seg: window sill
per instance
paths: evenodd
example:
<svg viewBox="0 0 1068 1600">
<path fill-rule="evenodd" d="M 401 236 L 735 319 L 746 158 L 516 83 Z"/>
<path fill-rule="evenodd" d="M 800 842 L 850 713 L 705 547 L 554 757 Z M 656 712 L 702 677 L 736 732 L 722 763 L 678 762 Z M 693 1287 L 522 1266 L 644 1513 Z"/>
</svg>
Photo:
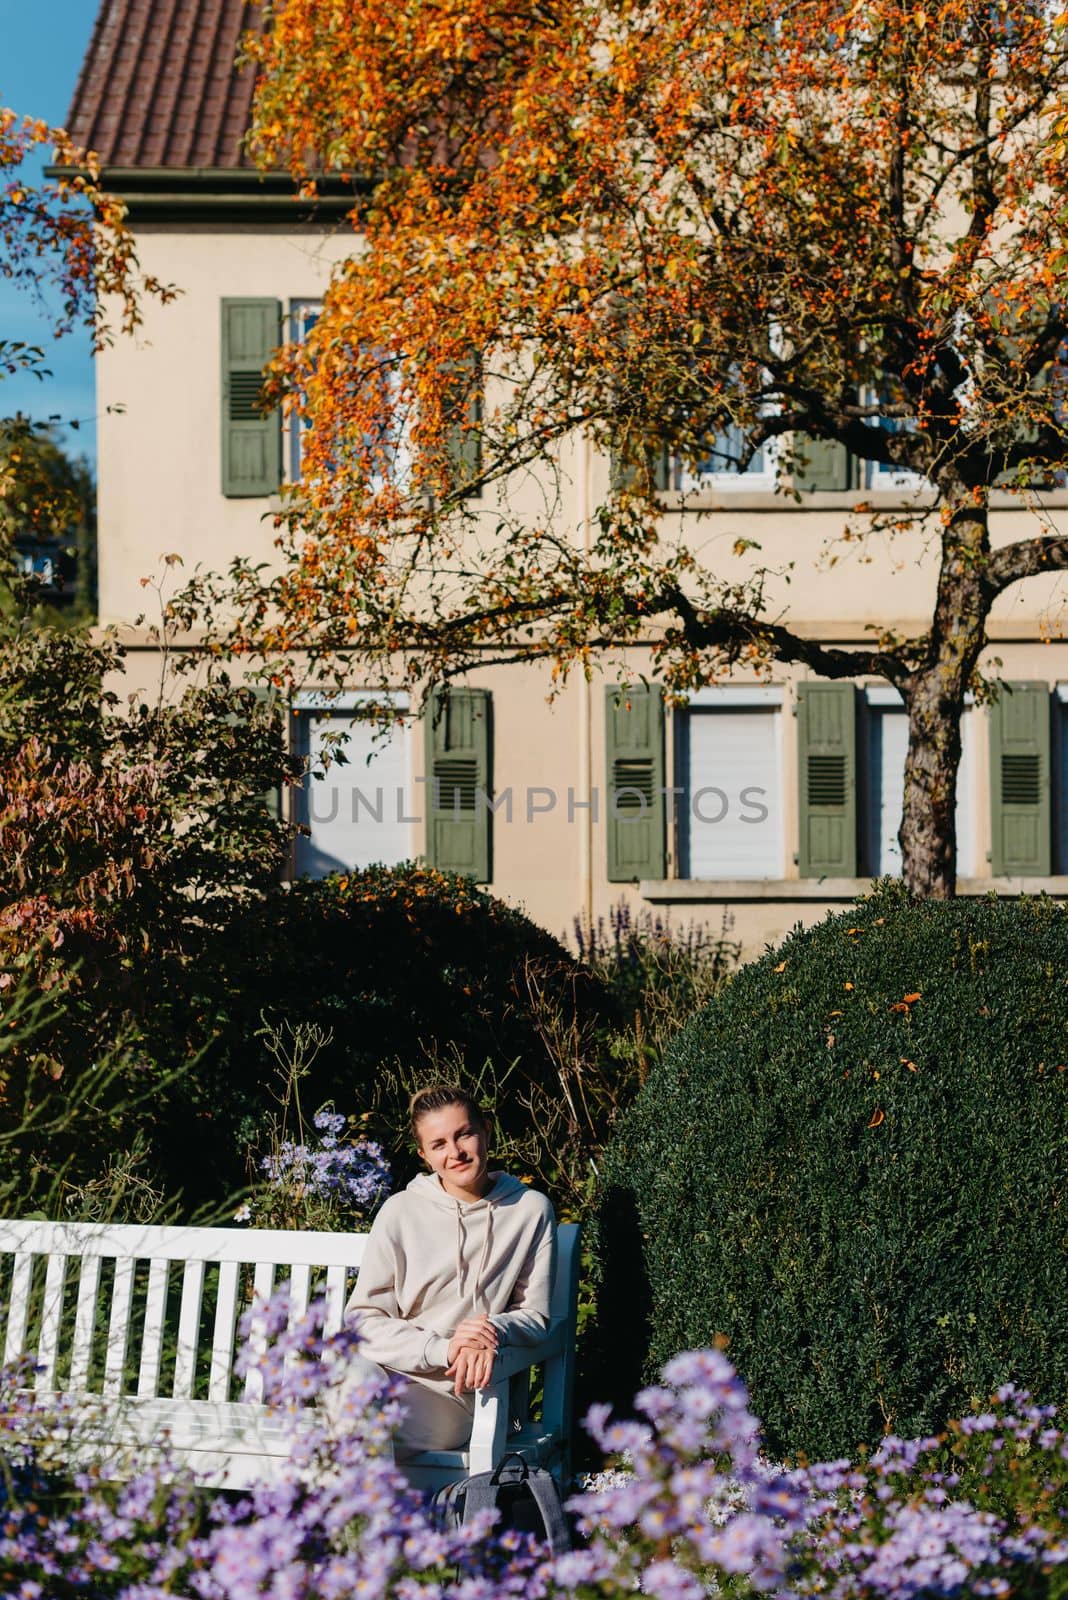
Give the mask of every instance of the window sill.
<svg viewBox="0 0 1068 1600">
<path fill-rule="evenodd" d="M 849 902 L 870 891 L 875 880 L 869 877 L 801 879 L 711 880 L 688 879 L 642 880 L 638 886 L 642 898 L 653 903 L 748 902 Z M 992 893 L 1013 897 L 1023 894 L 1036 895 L 1044 894 L 1057 899 L 1068 899 L 1068 874 L 1041 878 L 961 878 L 958 882 L 958 896 L 977 897 Z"/>
<path fill-rule="evenodd" d="M 801 513 L 833 510 L 841 512 L 862 508 L 866 511 L 916 510 L 921 507 L 933 510 L 938 504 L 933 492 L 908 489 L 884 489 L 812 492 L 803 494 L 797 501 L 787 492 L 748 490 L 740 486 L 736 488 L 722 488 L 685 494 L 673 491 L 659 493 L 657 498 L 664 510 L 680 512 L 731 511 Z M 1014 493 L 991 491 L 990 511 L 1027 510 L 1032 499 L 1048 510 L 1068 509 L 1068 489 Z"/>
</svg>

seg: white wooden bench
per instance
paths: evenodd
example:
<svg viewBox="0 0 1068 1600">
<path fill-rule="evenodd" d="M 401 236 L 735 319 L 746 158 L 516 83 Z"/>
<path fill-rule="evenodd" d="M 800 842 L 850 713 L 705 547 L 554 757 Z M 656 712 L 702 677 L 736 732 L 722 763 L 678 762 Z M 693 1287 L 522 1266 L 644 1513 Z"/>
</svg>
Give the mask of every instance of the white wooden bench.
<svg viewBox="0 0 1068 1600">
<path fill-rule="evenodd" d="M 90 1404 L 101 1420 L 86 1436 L 83 1450 L 106 1469 L 111 1448 L 116 1462 L 164 1447 L 202 1481 L 233 1489 L 276 1475 L 289 1453 L 293 1424 L 263 1402 L 263 1375 L 255 1370 L 239 1381 L 234 1376 L 236 1329 L 250 1291 L 263 1300 L 288 1278 L 291 1321 L 303 1315 L 313 1292 L 326 1293 L 328 1333 L 339 1328 L 352 1279 L 359 1267 L 367 1235 L 356 1234 L 22 1221 L 0 1221 L 0 1311 L 4 1362 L 32 1355 L 37 1365 L 35 1388 L 42 1397 L 65 1394 Z M 499 1355 L 494 1384 L 478 1395 L 469 1450 L 427 1452 L 404 1462 L 404 1471 L 419 1486 L 435 1487 L 496 1465 L 507 1449 L 538 1455 L 566 1480 L 574 1363 L 578 1267 L 578 1226 L 561 1226 L 550 1332 L 538 1348 L 507 1349 Z M 533 1365 L 544 1368 L 541 1419 L 529 1418 L 529 1376 Z"/>
</svg>

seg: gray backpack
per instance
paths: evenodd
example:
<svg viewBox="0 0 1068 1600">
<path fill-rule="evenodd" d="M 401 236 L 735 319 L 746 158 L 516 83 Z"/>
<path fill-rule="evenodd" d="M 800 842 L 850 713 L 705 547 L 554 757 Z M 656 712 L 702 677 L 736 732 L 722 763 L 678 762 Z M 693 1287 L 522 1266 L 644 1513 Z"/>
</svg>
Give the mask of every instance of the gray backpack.
<svg viewBox="0 0 1068 1600">
<path fill-rule="evenodd" d="M 434 1494 L 430 1503 L 434 1517 L 442 1527 L 459 1527 L 472 1520 L 478 1512 L 495 1508 L 500 1514 L 497 1527 L 529 1534 L 550 1545 L 553 1554 L 561 1554 L 571 1548 L 571 1539 L 556 1483 L 549 1471 L 541 1466 L 529 1466 L 520 1454 L 507 1454 L 493 1471 L 474 1475 L 446 1486 Z"/>
</svg>

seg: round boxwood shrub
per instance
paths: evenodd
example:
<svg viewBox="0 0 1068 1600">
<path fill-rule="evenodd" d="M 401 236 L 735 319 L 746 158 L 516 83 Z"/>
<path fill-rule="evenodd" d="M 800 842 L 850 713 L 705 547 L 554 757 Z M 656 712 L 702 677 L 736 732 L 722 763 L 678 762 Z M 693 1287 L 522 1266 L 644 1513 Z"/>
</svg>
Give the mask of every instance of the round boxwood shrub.
<svg viewBox="0 0 1068 1600">
<path fill-rule="evenodd" d="M 599 1225 L 602 1335 L 621 1386 L 683 1349 L 725 1337 L 776 1452 L 845 1456 L 889 1430 L 908 1436 L 937 1427 L 1007 1379 L 1022 1383 L 1044 1400 L 1063 1403 L 1068 1388 L 1068 913 L 1047 901 L 912 902 L 893 886 L 787 941 L 748 967 L 680 1033 L 621 1122 L 606 1158 Z"/>
</svg>

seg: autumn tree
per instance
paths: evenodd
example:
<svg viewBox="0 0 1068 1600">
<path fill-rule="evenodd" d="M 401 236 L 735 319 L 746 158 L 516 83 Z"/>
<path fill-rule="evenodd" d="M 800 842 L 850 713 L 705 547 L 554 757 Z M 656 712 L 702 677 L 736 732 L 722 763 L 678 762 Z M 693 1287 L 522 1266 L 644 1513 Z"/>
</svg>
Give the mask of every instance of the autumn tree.
<svg viewBox="0 0 1068 1600">
<path fill-rule="evenodd" d="M 132 332 L 141 321 L 141 305 L 146 294 L 168 300 L 176 291 L 141 271 L 122 200 L 103 189 L 96 155 L 76 148 L 63 129 L 52 128 L 39 119 L 24 118 L 0 104 L 0 275 L 37 297 L 45 306 L 58 336 L 69 333 L 76 327 L 88 328 L 95 350 L 111 342 L 116 332 Z M 0 336 L 0 375 L 27 368 L 40 371 L 43 353 L 25 341 Z M 53 176 L 34 182 L 29 175 L 28 159 L 44 148 L 54 156 Z"/>
<path fill-rule="evenodd" d="M 594 653 L 647 640 L 661 679 L 681 692 L 745 661 L 795 663 L 830 679 L 875 674 L 901 690 L 910 725 L 901 839 L 908 887 L 942 897 L 955 891 L 954 809 L 964 695 L 977 686 L 990 608 L 1009 586 L 1068 565 L 1068 539 L 1039 513 L 1028 538 L 996 547 L 988 524 L 991 490 L 1007 486 L 1036 508 L 1034 488 L 1063 482 L 1065 209 L 1068 147 L 1055 133 L 1068 41 L 1034 0 L 409 0 L 277 0 L 247 47 L 261 69 L 253 144 L 261 163 L 287 166 L 308 190 L 322 171 L 351 176 L 359 246 L 335 274 L 311 338 L 278 357 L 273 384 L 304 419 L 303 479 L 287 510 L 288 568 L 255 612 L 269 643 L 359 650 L 432 683 L 488 658 L 588 666 Z M 741 582 L 704 566 L 686 542 L 663 537 L 652 464 L 664 449 L 694 466 L 727 440 L 739 469 L 753 452 L 773 444 L 785 497 L 807 453 L 829 449 L 920 475 L 929 488 L 917 500 L 937 556 L 937 588 L 927 628 L 916 637 L 876 636 L 865 649 L 830 648 L 763 613 L 765 574 L 755 565 Z M 464 496 L 556 461 L 567 438 L 582 430 L 617 457 L 616 487 L 584 531 L 503 511 L 476 521 Z"/>
<path fill-rule="evenodd" d="M 111 342 L 117 331 L 130 333 L 139 325 L 144 297 L 173 298 L 174 289 L 141 272 L 123 201 L 102 189 L 97 157 L 74 147 L 65 132 L 0 106 L 0 274 L 39 302 L 58 338 L 77 328 L 88 332 L 94 351 Z M 53 430 L 21 415 L 4 415 L 0 388 L 0 569 L 10 570 L 21 549 L 32 558 L 32 546 L 48 545 L 54 582 L 44 587 L 64 597 L 59 568 L 72 580 L 78 558 L 81 611 L 90 610 L 92 594 L 92 525 L 95 515 L 92 477 L 84 463 L 68 458 Z M 27 371 L 46 381 L 43 350 L 0 328 L 0 378 Z M 56 159 L 52 177 L 32 178 L 31 160 L 44 148 Z M 28 603 L 40 597 L 41 585 L 29 584 L 23 596 Z"/>
<path fill-rule="evenodd" d="M 37 423 L 22 414 L 0 420 L 0 557 L 10 568 L 10 600 L 22 608 L 35 611 L 41 620 L 57 621 L 62 617 L 72 625 L 91 619 L 95 613 L 96 493 L 92 470 L 85 457 L 74 457 L 66 450 L 55 426 Z M 9 585 L 0 580 L 0 608 L 9 600 Z"/>
</svg>

